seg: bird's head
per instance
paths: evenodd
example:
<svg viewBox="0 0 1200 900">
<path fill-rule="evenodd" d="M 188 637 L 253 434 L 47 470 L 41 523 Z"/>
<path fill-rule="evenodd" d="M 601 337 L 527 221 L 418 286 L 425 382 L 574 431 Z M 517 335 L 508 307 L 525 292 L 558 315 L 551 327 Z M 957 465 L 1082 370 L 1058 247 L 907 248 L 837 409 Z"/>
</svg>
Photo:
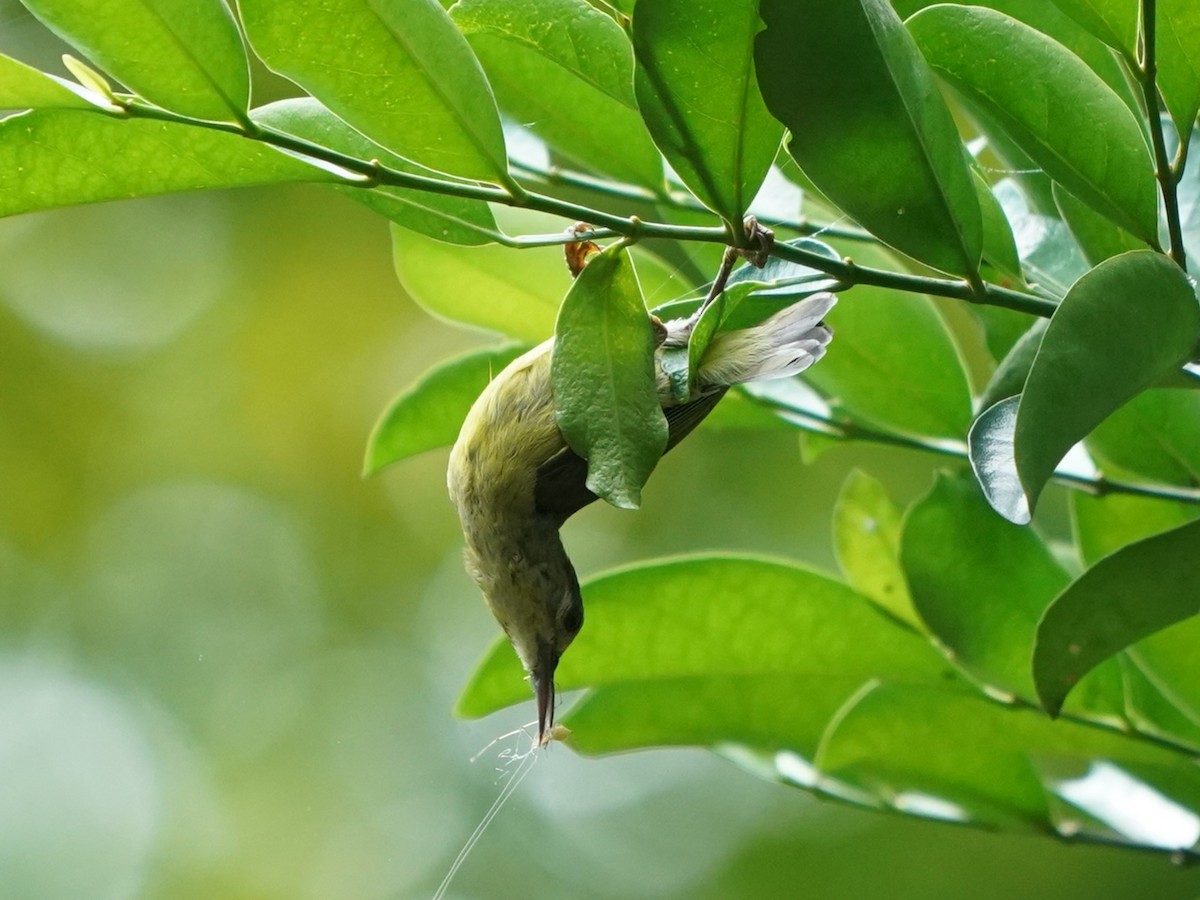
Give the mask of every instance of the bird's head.
<svg viewBox="0 0 1200 900">
<path fill-rule="evenodd" d="M 503 571 L 494 573 L 472 566 L 491 610 L 506 634 L 528 673 L 537 700 L 539 741 L 543 740 L 548 729 L 553 725 L 555 692 L 554 675 L 560 658 L 582 627 L 584 615 L 580 587 L 573 567 L 555 533 L 552 541 L 524 543 L 522 552 L 506 560 Z"/>
</svg>

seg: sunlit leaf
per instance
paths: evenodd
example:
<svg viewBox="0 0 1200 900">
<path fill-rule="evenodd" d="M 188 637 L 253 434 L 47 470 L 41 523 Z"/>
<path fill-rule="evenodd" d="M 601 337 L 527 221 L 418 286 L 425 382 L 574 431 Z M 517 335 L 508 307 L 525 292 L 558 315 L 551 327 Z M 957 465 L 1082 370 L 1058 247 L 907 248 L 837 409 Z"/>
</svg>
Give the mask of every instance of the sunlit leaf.
<svg viewBox="0 0 1200 900">
<path fill-rule="evenodd" d="M 317 4 L 296 0 L 239 0 L 245 31 L 258 54 L 270 68 L 294 80 L 341 118 L 379 144 L 420 165 L 466 178 L 503 183 L 508 182 L 506 150 L 498 112 L 490 87 L 467 42 L 436 0 L 396 0 L 385 5 L 367 0 L 330 0 Z"/>
<path fill-rule="evenodd" d="M 732 556 L 710 556 L 665 561 L 598 576 L 583 587 L 588 622 L 561 662 L 555 678 L 560 690 L 628 684 L 632 687 L 666 685 L 683 678 L 716 679 L 757 676 L 835 679 L 846 689 L 837 702 L 868 678 L 881 677 L 916 683 L 944 683 L 947 668 L 924 640 L 879 612 L 868 600 L 828 576 L 787 563 Z M 459 714 L 479 717 L 530 697 L 521 666 L 502 637 L 490 649 L 458 701 Z M 697 693 L 684 713 L 694 719 L 711 719 L 714 727 L 722 727 L 720 716 L 703 705 Z M 782 680 L 774 692 L 781 697 L 788 689 Z"/>
<path fill-rule="evenodd" d="M 494 376 L 527 349 L 527 345 L 508 345 L 474 350 L 434 367 L 392 401 L 377 422 L 368 440 L 364 464 L 364 475 L 372 475 L 391 464 L 428 450 L 450 445 L 454 442 L 472 404 Z"/>
<path fill-rule="evenodd" d="M 1157 213 L 1154 174 L 1148 147 L 1133 113 L 1087 65 L 1062 45 L 1010 17 L 985 8 L 941 5 L 924 10 L 909 20 L 908 26 L 934 70 L 971 102 L 985 110 L 1036 163 L 1079 198 L 1146 241 L 1157 239 Z M 1102 143 L 1093 139 L 1097 131 L 1106 135 Z"/>
<path fill-rule="evenodd" d="M 1038 626 L 1033 668 L 1040 700 L 1047 710 L 1057 715 L 1067 694 L 1084 675 L 1115 653 L 1164 628 L 1200 613 L 1200 593 L 1197 589 L 1195 560 L 1200 552 L 1200 522 L 1194 522 L 1128 546 L 1099 561 L 1057 597 Z"/>
<path fill-rule="evenodd" d="M 0 110 L 18 110 L 34 108 L 91 108 L 92 104 L 65 83 L 46 73 L 4 55 L 0 55 Z"/>
<path fill-rule="evenodd" d="M 497 229 L 495 220 L 486 202 L 443 194 L 391 187 L 360 188 L 336 186 L 336 190 L 407 228 L 436 239 L 457 244 L 472 245 L 489 243 Z M 318 145 L 364 160 L 376 160 L 399 171 L 417 174 L 428 173 L 367 139 L 312 98 L 297 98 L 277 102 L 254 110 L 253 118 L 258 123 L 313 142 Z"/>
<path fill-rule="evenodd" d="M 657 392 L 654 364 L 655 336 L 630 257 L 623 245 L 618 244 L 591 258 L 563 300 L 555 326 L 555 342 L 551 368 L 551 379 L 558 424 L 569 446 L 588 463 L 587 487 L 598 496 L 619 507 L 636 508 L 640 503 L 640 491 L 666 448 L 668 428 Z"/>
<path fill-rule="evenodd" d="M 249 75 L 247 59 L 237 27 L 224 2 L 193 2 L 186 0 L 59 0 L 24 0 L 26 6 L 55 33 L 84 52 L 100 67 L 151 102 L 195 118 L 226 121 L 244 116 L 249 98 Z"/>
<path fill-rule="evenodd" d="M 335 175 L 271 148 L 233 134 L 171 123 L 143 120 L 123 120 L 87 110 L 45 109 L 14 116 L 0 121 L 0 216 L 62 206 L 161 194 L 170 192 L 290 182 L 337 182 Z"/>
<path fill-rule="evenodd" d="M 699 199 L 740 230 L 741 221 L 775 158 L 783 128 L 766 110 L 755 77 L 754 38 L 761 26 L 756 0 L 655 0 L 640 5 L 633 20 L 632 40 L 636 58 L 635 85 L 638 104 L 652 137 L 681 179 Z"/>
<path fill-rule="evenodd" d="M 549 145 L 583 169 L 601 172 L 660 193 L 664 188 L 663 162 L 639 114 L 633 91 L 633 55 L 628 37 L 612 18 L 583 0 L 461 0 L 450 11 L 481 61 L 503 110 L 546 140 Z"/>
<path fill-rule="evenodd" d="M 393 259 L 400 282 L 410 297 L 434 316 L 461 324 L 470 325 L 530 343 L 543 340 L 552 335 L 558 306 L 571 281 L 559 247 L 515 250 L 501 246 L 456 247 L 417 234 L 407 229 L 392 228 Z"/>
<path fill-rule="evenodd" d="M 809 178 L 832 200 L 880 239 L 904 253 L 944 271 L 967 275 L 977 270 L 982 248 L 982 224 L 978 201 L 955 127 L 927 65 L 886 0 L 831 3 L 815 0 L 764 0 L 760 10 L 767 27 L 755 43 L 759 78 L 768 108 L 791 131 L 789 150 Z M 846 48 L 853 48 L 853 65 L 847 65 Z"/>
<path fill-rule="evenodd" d="M 888 496 L 882 483 L 859 470 L 853 470 L 844 484 L 834 509 L 833 532 L 835 553 L 840 567 L 850 585 L 897 618 L 919 630 L 926 628 L 915 610 L 900 561 L 901 512 Z"/>
</svg>

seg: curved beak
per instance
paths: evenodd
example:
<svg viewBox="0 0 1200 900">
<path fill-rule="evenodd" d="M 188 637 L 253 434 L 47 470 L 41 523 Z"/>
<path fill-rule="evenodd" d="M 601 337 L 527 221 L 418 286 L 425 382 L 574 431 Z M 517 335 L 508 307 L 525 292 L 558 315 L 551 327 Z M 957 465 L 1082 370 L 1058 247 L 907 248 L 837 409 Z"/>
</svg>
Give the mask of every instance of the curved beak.
<svg viewBox="0 0 1200 900">
<path fill-rule="evenodd" d="M 537 666 L 532 675 L 538 710 L 538 743 L 542 744 L 548 731 L 553 725 L 555 691 L 553 677 L 558 661 L 558 657 L 550 645 L 540 648 Z"/>
</svg>

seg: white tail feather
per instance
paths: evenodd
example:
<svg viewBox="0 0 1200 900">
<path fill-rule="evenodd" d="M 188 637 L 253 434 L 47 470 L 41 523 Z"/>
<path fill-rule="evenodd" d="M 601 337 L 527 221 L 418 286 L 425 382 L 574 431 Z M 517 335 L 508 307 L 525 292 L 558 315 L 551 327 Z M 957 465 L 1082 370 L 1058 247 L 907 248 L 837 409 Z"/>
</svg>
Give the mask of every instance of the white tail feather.
<svg viewBox="0 0 1200 900">
<path fill-rule="evenodd" d="M 696 373 L 697 381 L 701 386 L 721 386 L 791 376 L 802 371 L 824 355 L 825 349 L 832 337 L 832 331 L 821 321 L 838 299 L 831 293 L 824 292 L 812 295 L 776 313 L 759 325 L 718 335 L 709 346 Z"/>
</svg>

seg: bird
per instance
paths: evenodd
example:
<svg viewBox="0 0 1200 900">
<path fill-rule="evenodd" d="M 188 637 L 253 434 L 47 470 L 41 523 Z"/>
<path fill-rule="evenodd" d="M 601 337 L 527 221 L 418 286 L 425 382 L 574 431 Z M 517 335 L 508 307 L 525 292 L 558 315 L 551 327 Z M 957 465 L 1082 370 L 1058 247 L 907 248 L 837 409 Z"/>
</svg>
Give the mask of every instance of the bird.
<svg viewBox="0 0 1200 900">
<path fill-rule="evenodd" d="M 567 518 L 598 498 L 586 486 L 587 462 L 569 447 L 556 422 L 551 380 L 553 337 L 514 360 L 491 380 L 471 407 L 449 457 L 447 484 L 464 531 L 466 567 L 527 672 L 536 698 L 539 745 L 546 742 L 554 723 L 554 674 L 559 661 L 584 624 L 584 610 L 579 580 L 559 534 Z M 752 327 L 719 333 L 710 343 L 693 374 L 695 389 L 680 403 L 661 364 L 664 351 L 686 346 L 700 313 L 664 322 L 652 319 L 658 338 L 655 370 L 659 399 L 670 430 L 665 452 L 675 446 L 709 414 L 731 385 L 795 375 L 822 357 L 833 335 L 823 319 L 837 301 L 833 293 L 821 292 L 807 296 Z"/>
</svg>

